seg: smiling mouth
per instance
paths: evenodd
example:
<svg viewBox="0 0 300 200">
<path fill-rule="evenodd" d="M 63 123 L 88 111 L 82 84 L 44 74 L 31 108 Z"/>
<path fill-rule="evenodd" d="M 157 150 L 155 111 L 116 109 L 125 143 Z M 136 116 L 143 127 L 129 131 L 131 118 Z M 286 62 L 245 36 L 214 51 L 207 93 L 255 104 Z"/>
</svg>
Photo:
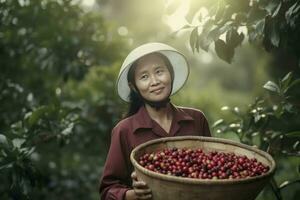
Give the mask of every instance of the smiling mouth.
<svg viewBox="0 0 300 200">
<path fill-rule="evenodd" d="M 164 88 L 161 88 L 151 91 L 151 93 L 157 93 L 161 92 Z"/>
</svg>

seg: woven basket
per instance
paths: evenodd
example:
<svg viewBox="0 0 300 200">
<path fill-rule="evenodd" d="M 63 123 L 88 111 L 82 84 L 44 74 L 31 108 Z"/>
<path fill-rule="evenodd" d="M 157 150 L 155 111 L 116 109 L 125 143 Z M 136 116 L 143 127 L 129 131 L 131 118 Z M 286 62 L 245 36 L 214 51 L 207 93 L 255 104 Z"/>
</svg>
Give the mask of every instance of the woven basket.
<svg viewBox="0 0 300 200">
<path fill-rule="evenodd" d="M 153 200 L 254 200 L 269 180 L 274 173 L 275 167 L 275 163 L 273 159 L 269 154 L 254 147 L 224 139 L 198 136 L 185 136 L 181 137 L 168 137 L 149 141 L 136 147 L 131 153 L 130 158 L 137 174 L 138 179 L 145 181 L 152 191 Z M 255 158 L 260 162 L 270 167 L 269 171 L 263 175 L 241 179 L 231 179 L 215 180 L 201 179 L 185 178 L 162 174 L 151 171 L 141 166 L 137 161 L 140 156 L 146 153 L 152 153 L 167 148 L 189 148 L 193 149 L 200 148 L 205 152 L 215 151 L 222 152 L 231 152 L 237 155 L 245 155 L 249 158 Z"/>
</svg>

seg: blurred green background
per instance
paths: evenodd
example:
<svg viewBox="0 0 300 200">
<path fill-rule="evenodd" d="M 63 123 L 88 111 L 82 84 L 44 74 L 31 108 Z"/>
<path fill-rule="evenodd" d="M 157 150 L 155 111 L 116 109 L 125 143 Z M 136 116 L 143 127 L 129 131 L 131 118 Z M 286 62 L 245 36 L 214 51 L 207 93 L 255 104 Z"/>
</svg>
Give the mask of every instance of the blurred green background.
<svg viewBox="0 0 300 200">
<path fill-rule="evenodd" d="M 250 41 L 249 26 L 239 29 L 239 33 L 244 33 L 245 37 L 236 48 L 231 62 L 225 62 L 211 45 L 207 52 L 202 50 L 193 52 L 191 37 L 191 28 L 197 27 L 203 18 L 213 10 L 214 3 L 231 5 L 232 1 L 181 0 L 125 0 L 0 0 L 0 181 L 0 199 L 57 199 L 61 200 L 76 199 L 99 199 L 98 189 L 99 181 L 109 146 L 111 129 L 126 113 L 127 105 L 118 98 L 115 88 L 115 82 L 121 65 L 128 52 L 139 45 L 148 42 L 163 42 L 175 47 L 187 57 L 191 67 L 189 80 L 182 90 L 171 98 L 176 105 L 194 107 L 203 111 L 208 119 L 214 136 L 240 141 L 269 151 L 274 157 L 278 165 L 273 184 L 267 186 L 257 199 L 281 199 L 288 200 L 300 198 L 299 181 L 300 176 L 299 143 L 300 118 L 299 113 L 300 102 L 299 87 L 299 53 L 295 49 L 296 57 L 281 51 L 281 45 L 273 51 L 266 49 L 266 43 Z M 299 33 L 299 16 L 300 5 L 295 1 L 288 1 L 286 9 L 295 20 L 296 28 L 289 30 L 284 34 Z M 284 8 L 279 7 L 280 1 L 244 1 L 250 6 L 249 2 L 268 2 L 272 13 L 278 12 Z M 276 34 L 271 31 L 271 41 L 276 42 Z M 288 44 L 296 45 L 296 40 Z M 289 149 L 285 146 L 294 147 Z"/>
</svg>

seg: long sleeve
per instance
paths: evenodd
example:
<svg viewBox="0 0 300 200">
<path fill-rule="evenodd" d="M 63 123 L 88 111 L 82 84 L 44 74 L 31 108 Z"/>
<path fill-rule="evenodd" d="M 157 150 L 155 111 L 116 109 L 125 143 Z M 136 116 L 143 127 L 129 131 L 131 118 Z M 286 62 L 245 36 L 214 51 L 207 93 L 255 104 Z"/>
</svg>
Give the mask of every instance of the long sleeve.
<svg viewBox="0 0 300 200">
<path fill-rule="evenodd" d="M 205 136 L 210 137 L 212 136 L 211 133 L 209 126 L 209 124 L 203 112 L 199 110 L 195 110 L 194 108 L 194 119 L 196 120 L 197 128 L 200 134 L 200 136 Z"/>
<path fill-rule="evenodd" d="M 203 130 L 204 136 L 208 136 L 211 137 L 212 136 L 210 131 L 208 122 L 206 118 L 205 117 L 204 115 L 203 124 Z"/>
<path fill-rule="evenodd" d="M 121 127 L 115 127 L 112 132 L 111 144 L 106 160 L 104 168 L 100 182 L 99 192 L 101 196 L 101 200 L 124 200 L 126 191 L 130 189 L 129 184 L 129 180 L 130 176 L 128 159 L 127 159 L 129 155 L 128 148 L 126 145 L 125 137 L 121 135 Z"/>
</svg>

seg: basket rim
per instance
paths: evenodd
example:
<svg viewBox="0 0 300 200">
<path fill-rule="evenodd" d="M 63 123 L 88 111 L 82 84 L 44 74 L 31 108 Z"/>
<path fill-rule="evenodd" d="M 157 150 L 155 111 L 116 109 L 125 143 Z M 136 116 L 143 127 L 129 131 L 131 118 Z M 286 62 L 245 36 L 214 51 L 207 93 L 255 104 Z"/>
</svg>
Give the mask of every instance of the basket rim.
<svg viewBox="0 0 300 200">
<path fill-rule="evenodd" d="M 130 155 L 130 159 L 134 167 L 136 168 L 146 175 L 168 181 L 173 182 L 189 184 L 208 185 L 212 184 L 217 185 L 239 184 L 253 182 L 257 181 L 259 179 L 267 179 L 271 177 L 275 172 L 276 164 L 272 156 L 266 152 L 254 147 L 227 139 L 211 137 L 201 136 L 176 136 L 174 137 L 167 137 L 151 140 L 141 144 L 135 147 L 132 151 Z M 149 170 L 140 165 L 134 158 L 135 154 L 141 149 L 150 145 L 158 143 L 163 143 L 171 141 L 180 141 L 183 140 L 199 140 L 205 142 L 210 142 L 228 144 L 234 146 L 240 147 L 254 152 L 267 159 L 271 163 L 270 170 L 266 173 L 258 176 L 245 178 L 241 179 L 216 179 L 218 180 L 210 179 L 201 179 L 182 177 L 178 177 L 170 175 L 162 174 Z"/>
</svg>

